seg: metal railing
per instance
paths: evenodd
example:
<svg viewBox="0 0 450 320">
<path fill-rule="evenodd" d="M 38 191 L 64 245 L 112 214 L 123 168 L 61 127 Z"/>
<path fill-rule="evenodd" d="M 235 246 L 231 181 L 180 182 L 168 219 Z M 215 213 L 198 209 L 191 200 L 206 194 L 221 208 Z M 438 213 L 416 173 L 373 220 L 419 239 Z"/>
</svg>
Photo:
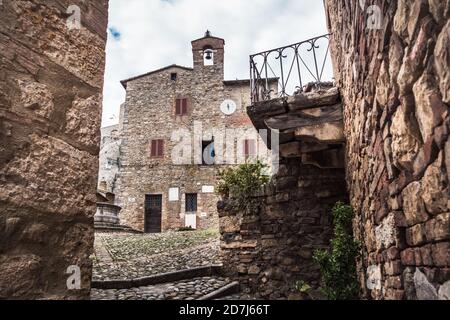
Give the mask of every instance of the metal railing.
<svg viewBox="0 0 450 320">
<path fill-rule="evenodd" d="M 252 103 L 278 98 L 286 98 L 296 93 L 304 91 L 305 84 L 313 84 L 317 86 L 324 82 L 324 78 L 331 82 L 333 78 L 333 72 L 330 55 L 330 34 L 328 34 L 298 43 L 259 53 L 250 56 L 250 71 Z"/>
</svg>

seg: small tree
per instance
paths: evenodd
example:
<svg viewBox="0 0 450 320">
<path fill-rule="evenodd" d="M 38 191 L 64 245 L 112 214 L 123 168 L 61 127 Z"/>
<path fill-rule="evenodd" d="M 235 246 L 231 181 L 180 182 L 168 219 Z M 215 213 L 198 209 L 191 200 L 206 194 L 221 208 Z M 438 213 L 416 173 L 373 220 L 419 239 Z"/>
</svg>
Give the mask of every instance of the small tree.
<svg viewBox="0 0 450 320">
<path fill-rule="evenodd" d="M 351 300 L 358 299 L 359 293 L 359 284 L 357 278 L 356 260 L 359 255 L 360 244 L 354 240 L 352 229 L 352 221 L 354 217 L 354 213 L 351 207 L 342 203 L 337 203 L 333 209 L 334 227 L 334 237 L 331 242 L 331 250 L 319 250 L 315 252 L 314 259 L 320 266 L 325 293 L 329 299 L 336 300 Z"/>
<path fill-rule="evenodd" d="M 230 196 L 238 201 L 242 205 L 244 206 L 248 199 L 264 185 L 268 183 L 269 177 L 263 173 L 267 166 L 259 161 L 255 163 L 247 163 L 234 168 L 229 168 L 219 173 L 219 181 L 217 187 L 217 193 L 225 197 Z"/>
</svg>

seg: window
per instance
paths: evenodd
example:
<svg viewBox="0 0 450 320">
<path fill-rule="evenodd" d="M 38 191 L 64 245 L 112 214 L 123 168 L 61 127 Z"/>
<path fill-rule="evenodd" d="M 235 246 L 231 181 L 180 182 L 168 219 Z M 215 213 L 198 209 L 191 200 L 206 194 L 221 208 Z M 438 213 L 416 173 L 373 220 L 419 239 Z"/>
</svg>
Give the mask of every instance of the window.
<svg viewBox="0 0 450 320">
<path fill-rule="evenodd" d="M 244 140 L 244 155 L 246 159 L 250 157 L 254 157 L 257 155 L 256 148 L 256 141 L 252 139 L 246 139 L 248 140 Z"/>
<path fill-rule="evenodd" d="M 177 79 L 177 73 L 171 73 L 171 81 L 176 81 Z"/>
<path fill-rule="evenodd" d="M 186 194 L 186 205 L 185 210 L 188 214 L 189 213 L 197 212 L 197 194 Z"/>
<path fill-rule="evenodd" d="M 164 155 L 164 140 L 158 139 L 160 140 L 152 140 L 151 143 L 151 157 L 163 157 Z"/>
<path fill-rule="evenodd" d="M 212 140 L 208 141 L 202 141 L 202 164 L 205 165 L 213 165 L 215 162 L 215 154 L 214 141 Z"/>
<path fill-rule="evenodd" d="M 177 98 L 176 101 L 175 114 L 178 116 L 182 116 L 187 114 L 187 108 L 188 102 L 187 98 Z"/>
</svg>

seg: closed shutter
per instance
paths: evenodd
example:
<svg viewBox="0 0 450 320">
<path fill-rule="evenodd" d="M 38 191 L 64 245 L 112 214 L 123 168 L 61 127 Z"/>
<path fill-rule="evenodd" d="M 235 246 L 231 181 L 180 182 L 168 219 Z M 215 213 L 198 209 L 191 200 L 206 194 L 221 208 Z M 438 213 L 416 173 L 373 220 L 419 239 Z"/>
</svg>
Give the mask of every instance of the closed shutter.
<svg viewBox="0 0 450 320">
<path fill-rule="evenodd" d="M 182 115 L 186 115 L 187 114 L 188 100 L 186 99 L 182 99 L 181 113 Z"/>
<path fill-rule="evenodd" d="M 182 104 L 181 99 L 176 99 L 176 115 L 181 115 L 182 111 Z"/>
<path fill-rule="evenodd" d="M 158 140 L 158 156 L 160 157 L 164 156 L 164 140 Z"/>
<path fill-rule="evenodd" d="M 151 143 L 151 157 L 160 157 L 164 156 L 164 140 L 152 140 Z"/>
<path fill-rule="evenodd" d="M 187 114 L 188 108 L 188 99 L 186 98 L 178 98 L 177 100 L 176 98 L 175 113 L 178 116 L 183 116 Z"/>
<path fill-rule="evenodd" d="M 244 143 L 244 156 L 246 157 L 255 156 L 256 154 L 256 144 L 255 140 L 249 139 L 251 140 L 245 140 Z"/>
</svg>

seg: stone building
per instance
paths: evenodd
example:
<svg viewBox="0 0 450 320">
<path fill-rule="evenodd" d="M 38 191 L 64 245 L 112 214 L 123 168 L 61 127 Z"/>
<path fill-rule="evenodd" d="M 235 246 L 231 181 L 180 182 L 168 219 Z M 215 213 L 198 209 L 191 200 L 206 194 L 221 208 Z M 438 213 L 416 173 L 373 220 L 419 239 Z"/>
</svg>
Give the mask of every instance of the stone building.
<svg viewBox="0 0 450 320">
<path fill-rule="evenodd" d="M 216 205 L 218 200 L 214 190 L 218 171 L 228 165 L 233 165 L 257 153 L 265 157 L 267 153 L 265 145 L 258 140 L 258 135 L 246 113 L 245 107 L 250 104 L 250 80 L 224 81 L 224 53 L 225 41 L 207 32 L 205 36 L 192 42 L 193 68 L 171 65 L 121 82 L 126 90 L 126 99 L 120 121 L 120 137 L 122 141 L 120 159 L 120 168 L 117 186 L 117 204 L 122 207 L 121 218 L 122 223 L 146 232 L 158 232 L 185 227 L 206 228 L 217 225 L 218 221 Z M 276 91 L 276 79 L 272 79 L 271 83 Z"/>
<path fill-rule="evenodd" d="M 114 125 L 112 126 L 101 128 L 101 142 L 99 160 L 99 166 L 98 189 L 104 192 L 114 193 L 115 186 L 117 181 L 119 168 L 120 148 L 121 141 L 119 134 L 119 125 Z"/>
</svg>

